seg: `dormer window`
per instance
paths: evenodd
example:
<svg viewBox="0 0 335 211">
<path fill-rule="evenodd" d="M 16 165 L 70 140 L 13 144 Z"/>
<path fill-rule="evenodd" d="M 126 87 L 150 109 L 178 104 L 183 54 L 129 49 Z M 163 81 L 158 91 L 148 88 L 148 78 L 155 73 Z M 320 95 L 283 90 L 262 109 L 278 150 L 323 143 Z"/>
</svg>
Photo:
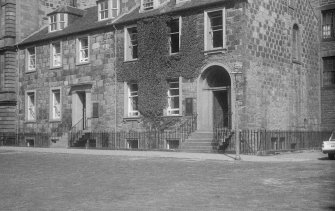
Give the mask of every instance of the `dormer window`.
<svg viewBox="0 0 335 211">
<path fill-rule="evenodd" d="M 57 14 L 50 15 L 49 18 L 50 24 L 49 28 L 49 32 L 57 31 L 60 30 L 64 29 L 67 25 L 68 14 L 64 13 L 55 13 Z"/>
<path fill-rule="evenodd" d="M 119 0 L 101 0 L 99 1 L 98 2 L 98 8 L 99 20 L 104 20 L 112 18 L 116 18 L 119 13 Z"/>
<path fill-rule="evenodd" d="M 143 9 L 146 10 L 153 9 L 154 7 L 154 0 L 143 0 Z"/>
</svg>

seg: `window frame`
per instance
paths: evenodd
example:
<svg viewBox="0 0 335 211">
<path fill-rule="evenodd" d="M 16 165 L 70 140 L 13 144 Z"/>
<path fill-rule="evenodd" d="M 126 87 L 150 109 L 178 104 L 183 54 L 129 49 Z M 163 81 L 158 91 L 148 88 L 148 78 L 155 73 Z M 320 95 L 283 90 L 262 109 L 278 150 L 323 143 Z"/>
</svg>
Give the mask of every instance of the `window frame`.
<svg viewBox="0 0 335 211">
<path fill-rule="evenodd" d="M 335 87 L 335 56 L 325 56 L 327 57 L 322 57 L 322 87 Z M 332 60 L 332 70 L 326 70 L 325 65 L 327 60 Z M 330 83 L 328 79 L 327 84 L 325 79 L 326 79 L 325 75 L 328 73 L 332 73 L 333 77 L 333 81 L 330 81 Z"/>
<path fill-rule="evenodd" d="M 204 50 L 207 51 L 225 50 L 227 48 L 226 37 L 226 8 L 224 7 L 222 8 L 214 8 L 209 10 L 205 10 L 204 13 Z M 217 12 L 220 11 L 222 12 L 222 46 L 220 47 L 214 47 L 213 40 L 210 42 L 209 38 L 211 29 L 210 31 L 211 24 L 209 14 L 212 13 Z M 212 46 L 209 45 L 211 44 Z"/>
<path fill-rule="evenodd" d="M 62 30 L 67 27 L 68 23 L 68 14 L 66 13 L 56 13 L 49 16 L 49 32 L 53 32 Z M 61 15 L 63 15 L 64 20 L 61 20 Z M 65 26 L 61 27 L 61 25 L 62 24 Z M 54 28 L 52 27 L 55 26 Z"/>
<path fill-rule="evenodd" d="M 32 46 L 34 47 L 30 47 L 26 48 L 26 72 L 32 72 L 36 71 L 36 46 Z M 32 58 L 34 62 L 34 68 L 30 67 L 31 62 Z M 34 50 L 34 54 L 33 55 L 30 51 L 30 49 L 33 49 Z"/>
<path fill-rule="evenodd" d="M 172 55 L 180 53 L 181 42 L 182 30 L 182 17 L 180 16 L 176 18 L 173 18 L 173 20 L 178 20 L 179 28 L 178 27 L 179 32 L 178 30 L 179 38 L 179 42 L 178 51 L 176 52 L 172 52 L 172 36 L 173 34 L 177 34 L 176 32 L 172 33 L 171 32 L 170 30 L 169 37 L 169 54 Z"/>
<path fill-rule="evenodd" d="M 90 36 L 86 35 L 88 36 L 83 36 L 79 37 L 76 39 L 77 47 L 77 52 L 76 54 L 77 60 L 76 64 L 78 65 L 81 64 L 85 64 L 90 63 L 90 49 L 91 51 L 90 42 Z M 83 50 L 81 40 L 84 40 L 82 39 L 87 39 L 87 48 L 84 48 Z M 81 52 L 87 50 L 87 59 L 83 59 L 81 56 L 82 56 Z"/>
<path fill-rule="evenodd" d="M 37 90 L 28 90 L 26 91 L 25 92 L 25 120 L 28 122 L 36 122 L 37 118 L 37 107 L 36 100 L 37 102 L 36 96 L 37 98 L 36 91 Z M 30 94 L 33 94 L 34 98 L 33 103 L 33 115 L 31 115 L 30 106 L 31 105 L 29 105 L 31 101 Z"/>
<path fill-rule="evenodd" d="M 178 78 L 172 79 L 168 79 L 167 81 L 168 85 L 167 98 L 168 104 L 164 112 L 166 115 L 167 116 L 178 116 L 182 115 L 182 78 L 180 77 Z M 170 92 L 171 88 L 170 87 L 170 83 L 175 83 L 178 82 L 178 95 L 171 95 Z M 179 102 L 178 105 L 180 107 L 176 108 L 171 108 L 172 103 L 171 99 L 178 97 Z M 173 111 L 178 111 L 178 113 L 176 114 L 173 113 Z"/>
<path fill-rule="evenodd" d="M 132 100 L 133 98 L 137 98 L 137 108 L 138 106 L 138 83 L 134 82 L 130 82 L 128 83 L 127 84 L 127 102 L 128 108 L 127 113 L 127 117 L 139 117 L 140 115 L 140 114 L 139 110 L 135 110 L 133 107 Z M 133 85 L 136 84 L 137 88 L 136 92 L 131 90 L 131 85 Z M 132 93 L 135 93 L 135 95 L 132 95 Z"/>
<path fill-rule="evenodd" d="M 50 104 L 49 102 L 50 108 L 50 113 L 49 117 L 50 121 L 61 121 L 62 117 L 62 94 L 61 87 L 54 87 L 50 89 Z M 55 93 L 59 93 L 59 117 L 57 117 L 54 115 L 55 113 L 54 109 L 55 105 Z"/>
<path fill-rule="evenodd" d="M 321 19 L 322 17 L 321 26 L 321 37 L 323 41 L 334 40 L 335 40 L 335 9 L 328 9 L 330 10 L 325 10 L 321 11 Z M 325 23 L 327 18 L 326 17 L 327 14 L 330 14 L 330 23 L 327 24 Z M 330 35 L 326 36 L 324 35 L 325 31 L 325 27 L 329 28 L 326 30 L 330 32 L 326 33 Z"/>
<path fill-rule="evenodd" d="M 157 1 L 155 0 L 141 0 L 141 11 L 146 11 L 155 9 L 157 6 Z M 152 2 L 152 6 L 144 6 L 147 4 L 151 4 Z M 147 1 L 153 1 L 151 2 L 145 2 Z"/>
<path fill-rule="evenodd" d="M 60 41 L 56 42 L 52 42 L 50 45 L 50 68 L 57 68 L 62 67 L 62 42 Z M 59 48 L 60 52 L 56 54 L 58 54 L 60 62 L 59 60 L 60 65 L 59 63 L 59 65 L 55 65 L 55 60 L 56 62 L 55 57 L 56 56 L 55 53 L 55 45 L 58 44 L 59 44 Z"/>
<path fill-rule="evenodd" d="M 124 27 L 124 61 L 134 61 L 138 60 L 138 36 L 137 25 L 132 25 L 130 26 Z M 137 45 L 134 45 L 132 42 L 131 37 L 129 31 L 129 30 L 133 28 L 136 28 L 137 34 L 137 40 L 136 38 Z M 134 51 L 134 46 L 137 46 L 136 51 L 137 51 L 136 53 L 137 57 L 135 58 L 133 53 Z"/>
<path fill-rule="evenodd" d="M 299 62 L 301 58 L 301 49 L 300 51 L 301 45 L 300 28 L 298 24 L 294 23 L 292 27 L 292 61 L 295 62 Z M 296 27 L 297 29 L 294 28 Z"/>
<path fill-rule="evenodd" d="M 120 1 L 118 0 L 101 0 L 97 2 L 98 6 L 98 20 L 101 21 L 110 19 L 114 19 L 115 18 L 119 15 L 120 11 Z M 104 10 L 101 10 L 101 5 L 107 3 L 107 10 L 105 7 Z M 113 15 L 113 11 L 116 11 L 116 15 L 114 17 Z M 104 18 L 102 18 L 101 14 L 104 13 L 105 13 Z M 114 3 L 116 3 L 116 7 L 114 7 Z M 107 17 L 106 15 L 107 12 Z"/>
<path fill-rule="evenodd" d="M 183 3 L 191 0 L 176 0 L 176 4 Z"/>
</svg>

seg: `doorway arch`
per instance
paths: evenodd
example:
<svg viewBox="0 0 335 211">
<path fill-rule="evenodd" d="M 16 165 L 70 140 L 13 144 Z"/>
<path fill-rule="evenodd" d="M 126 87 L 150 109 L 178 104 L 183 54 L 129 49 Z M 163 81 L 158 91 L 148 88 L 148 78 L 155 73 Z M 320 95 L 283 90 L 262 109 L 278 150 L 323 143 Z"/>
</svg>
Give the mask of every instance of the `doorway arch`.
<svg viewBox="0 0 335 211">
<path fill-rule="evenodd" d="M 224 67 L 220 65 L 215 64 L 205 67 L 202 73 L 199 78 L 198 85 L 198 130 L 207 131 L 213 131 L 213 129 L 218 127 L 223 128 L 232 128 L 232 88 L 232 81 L 228 71 Z"/>
</svg>

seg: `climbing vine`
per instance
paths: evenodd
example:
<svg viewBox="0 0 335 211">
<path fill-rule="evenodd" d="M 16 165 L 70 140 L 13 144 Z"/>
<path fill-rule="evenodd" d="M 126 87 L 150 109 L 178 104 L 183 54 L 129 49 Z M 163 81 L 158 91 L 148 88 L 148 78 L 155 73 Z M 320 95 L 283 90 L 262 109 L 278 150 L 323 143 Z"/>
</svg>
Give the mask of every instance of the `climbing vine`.
<svg viewBox="0 0 335 211">
<path fill-rule="evenodd" d="M 136 62 L 120 62 L 118 70 L 118 81 L 136 81 L 138 84 L 139 110 L 147 122 L 151 122 L 151 126 L 158 127 L 170 123 L 162 121 L 163 110 L 167 105 L 167 93 L 168 87 L 167 80 L 182 77 L 188 79 L 196 78 L 199 74 L 200 68 L 203 64 L 204 58 L 201 39 L 197 32 L 197 17 L 194 15 L 187 15 L 183 17 L 182 26 L 180 48 L 180 53 L 173 55 L 169 55 L 169 30 L 168 23 L 172 18 L 168 16 L 159 16 L 145 19 L 138 21 L 137 25 L 138 37 L 138 53 L 139 57 Z M 175 121 L 173 118 L 168 121 Z"/>
</svg>

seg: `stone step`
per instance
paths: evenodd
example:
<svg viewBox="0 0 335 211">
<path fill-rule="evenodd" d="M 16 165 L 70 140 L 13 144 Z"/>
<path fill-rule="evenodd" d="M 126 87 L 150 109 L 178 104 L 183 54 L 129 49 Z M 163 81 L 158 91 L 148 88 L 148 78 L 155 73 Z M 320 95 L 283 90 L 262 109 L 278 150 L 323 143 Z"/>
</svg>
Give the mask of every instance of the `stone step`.
<svg viewBox="0 0 335 211">
<path fill-rule="evenodd" d="M 215 143 L 209 142 L 192 141 L 191 141 L 190 141 L 183 143 L 183 146 L 210 146 L 215 145 Z"/>
</svg>

